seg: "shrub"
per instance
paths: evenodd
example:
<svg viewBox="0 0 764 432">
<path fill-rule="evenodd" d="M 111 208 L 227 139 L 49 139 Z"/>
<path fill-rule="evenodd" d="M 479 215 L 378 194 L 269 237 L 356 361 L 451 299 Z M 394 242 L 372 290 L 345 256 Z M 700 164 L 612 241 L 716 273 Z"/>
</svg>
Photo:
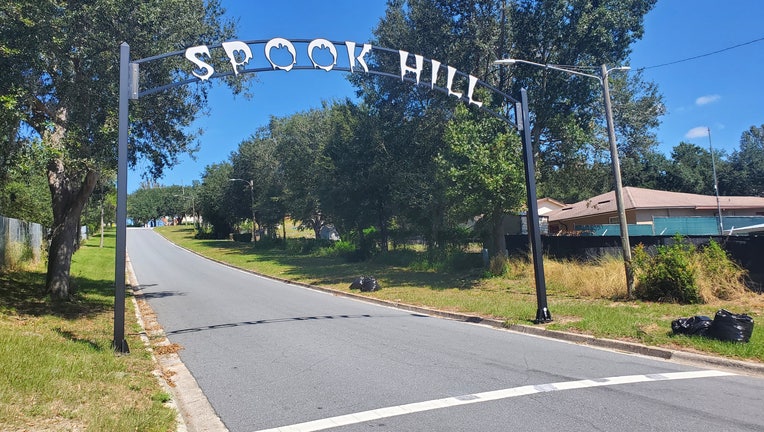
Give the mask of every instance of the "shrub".
<svg viewBox="0 0 764 432">
<path fill-rule="evenodd" d="M 636 247 L 634 257 L 634 267 L 637 274 L 638 282 L 635 293 L 639 299 L 685 303 L 705 303 L 717 300 L 730 300 L 738 297 L 747 291 L 745 281 L 748 273 L 732 260 L 716 241 L 710 240 L 709 244 L 699 250 L 678 236 L 672 246 L 658 246 L 656 256 L 650 256 L 641 244 Z"/>
<path fill-rule="evenodd" d="M 694 246 L 684 241 L 681 237 L 677 236 L 674 244 L 667 246 L 658 246 L 656 255 L 650 257 L 641 244 L 636 248 L 634 264 L 637 272 L 638 282 L 635 291 L 636 296 L 641 299 L 654 301 L 675 302 L 686 304 L 701 303 L 702 299 L 699 293 L 695 268 L 693 262 Z"/>
</svg>

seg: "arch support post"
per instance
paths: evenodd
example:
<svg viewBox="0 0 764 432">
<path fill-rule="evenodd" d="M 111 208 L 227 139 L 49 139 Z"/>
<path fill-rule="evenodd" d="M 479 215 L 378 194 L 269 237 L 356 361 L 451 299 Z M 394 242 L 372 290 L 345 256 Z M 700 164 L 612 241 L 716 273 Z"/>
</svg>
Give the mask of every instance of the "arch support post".
<svg viewBox="0 0 764 432">
<path fill-rule="evenodd" d="M 126 263 L 126 229 L 127 173 L 127 150 L 129 119 L 129 100 L 132 95 L 136 95 L 137 88 L 131 89 L 137 81 L 137 71 L 130 63 L 130 52 L 129 45 L 123 42 L 120 46 L 120 67 L 118 121 L 118 156 L 116 222 L 115 279 L 114 328 L 114 335 L 112 347 L 117 353 L 129 353 L 129 348 L 125 336 L 125 295 Z"/>
<path fill-rule="evenodd" d="M 543 250 L 541 242 L 537 196 L 536 189 L 534 156 L 531 138 L 527 91 L 523 88 L 521 92 L 521 102 L 516 105 L 516 113 L 517 124 L 521 134 L 527 197 L 527 211 L 526 218 L 534 268 L 534 277 L 537 300 L 537 312 L 534 322 L 538 324 L 552 321 L 551 313 L 548 308 L 543 261 Z"/>
</svg>

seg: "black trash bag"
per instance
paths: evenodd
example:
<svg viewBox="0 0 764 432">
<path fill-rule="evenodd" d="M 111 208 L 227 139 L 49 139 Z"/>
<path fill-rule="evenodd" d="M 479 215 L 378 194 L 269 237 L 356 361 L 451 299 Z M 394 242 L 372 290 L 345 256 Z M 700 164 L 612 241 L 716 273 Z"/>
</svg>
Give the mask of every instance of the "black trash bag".
<svg viewBox="0 0 764 432">
<path fill-rule="evenodd" d="M 360 290 L 362 287 L 365 277 L 362 276 L 355 279 L 351 284 L 349 288 L 351 290 Z"/>
<path fill-rule="evenodd" d="M 363 292 L 370 292 L 380 290 L 381 288 L 375 278 L 370 276 L 362 276 L 355 279 L 351 284 L 349 288 L 353 290 L 357 289 Z"/>
<path fill-rule="evenodd" d="M 713 321 L 707 316 L 694 316 L 687 318 L 682 318 L 672 321 L 671 326 L 674 334 L 680 334 L 698 336 L 704 336 L 707 332 Z"/>
<path fill-rule="evenodd" d="M 716 313 L 711 325 L 706 333 L 707 337 L 723 341 L 748 342 L 753 332 L 754 322 L 753 318 L 745 314 L 736 314 L 720 308 Z"/>
</svg>

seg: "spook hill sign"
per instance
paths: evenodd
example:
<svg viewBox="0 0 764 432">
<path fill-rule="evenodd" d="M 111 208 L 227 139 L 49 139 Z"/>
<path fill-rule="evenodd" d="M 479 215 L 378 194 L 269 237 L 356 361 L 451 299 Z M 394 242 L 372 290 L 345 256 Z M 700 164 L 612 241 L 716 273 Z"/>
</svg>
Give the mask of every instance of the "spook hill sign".
<svg viewBox="0 0 764 432">
<path fill-rule="evenodd" d="M 398 75 L 403 80 L 413 78 L 417 85 L 422 84 L 422 78 L 427 70 L 429 79 L 428 83 L 431 89 L 436 88 L 477 107 L 482 107 L 483 103 L 473 98 L 476 85 L 480 82 L 477 77 L 460 72 L 452 66 L 444 66 L 438 60 L 426 60 L 422 55 L 413 55 L 403 50 L 390 50 L 366 44 L 360 46 L 352 41 L 334 42 L 325 39 L 301 40 L 290 40 L 282 38 L 274 38 L 269 40 L 251 41 L 231 41 L 220 44 L 230 65 L 227 72 L 235 74 L 268 70 L 319 69 L 326 71 L 339 70 L 353 73 L 360 68 L 365 72 L 387 75 Z M 215 60 L 208 45 L 201 45 L 186 49 L 184 55 L 196 68 L 191 73 L 200 80 L 206 80 L 217 75 L 211 63 Z M 378 69 L 389 62 L 398 66 L 397 71 L 384 71 Z M 368 58 L 372 51 L 378 58 L 370 70 Z M 397 53 L 397 61 L 385 61 L 384 56 Z M 455 85 L 463 87 L 456 90 Z M 258 52 L 261 56 L 255 57 Z"/>
<path fill-rule="evenodd" d="M 455 68 L 407 51 L 384 48 L 347 41 L 338 42 L 325 39 L 295 39 L 273 38 L 268 40 L 230 41 L 214 46 L 200 45 L 177 51 L 131 61 L 129 44 L 123 42 L 120 47 L 120 72 L 117 192 L 117 218 L 115 276 L 115 299 L 113 348 L 119 352 L 129 352 L 124 332 L 125 302 L 127 175 L 129 116 L 129 101 L 191 83 L 247 73 L 274 71 L 311 70 L 359 72 L 411 82 L 449 95 L 505 121 L 517 130 L 522 138 L 528 211 L 528 215 L 537 215 L 538 211 L 527 97 L 525 90 L 521 90 L 520 98 L 516 99 L 472 75 L 461 72 Z M 528 225 L 532 249 L 537 300 L 536 322 L 545 322 L 552 319 L 547 307 L 539 222 L 537 217 L 530 217 Z M 178 81 L 165 84 L 150 83 L 155 87 L 140 89 L 140 66 L 178 57 L 185 58 L 189 63 L 189 69 L 174 69 Z M 474 97 L 480 87 L 493 96 L 494 106 L 486 106 Z"/>
</svg>

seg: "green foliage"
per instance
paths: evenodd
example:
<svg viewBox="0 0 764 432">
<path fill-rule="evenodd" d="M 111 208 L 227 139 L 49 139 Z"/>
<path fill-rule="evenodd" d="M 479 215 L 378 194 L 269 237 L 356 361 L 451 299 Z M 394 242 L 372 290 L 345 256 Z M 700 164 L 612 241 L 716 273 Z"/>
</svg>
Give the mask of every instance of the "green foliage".
<svg viewBox="0 0 764 432">
<path fill-rule="evenodd" d="M 649 256 L 641 244 L 636 248 L 634 262 L 638 277 L 638 284 L 635 291 L 637 297 L 645 300 L 669 302 L 676 302 L 684 304 L 692 304 L 702 302 L 696 279 L 697 275 L 692 265 L 692 261 L 695 250 L 694 246 L 683 240 L 680 236 L 676 236 L 673 244 L 669 246 L 658 246 L 656 256 Z"/>
<path fill-rule="evenodd" d="M 664 190 L 696 194 L 713 195 L 714 191 L 713 175 L 711 155 L 709 151 L 693 144 L 683 142 L 672 149 L 672 160 L 669 168 L 666 173 L 663 185 Z"/>
<path fill-rule="evenodd" d="M 325 103 L 323 108 L 295 114 L 289 117 L 272 119 L 269 126 L 269 131 L 275 143 L 280 160 L 280 167 L 283 174 L 283 202 L 292 219 L 299 222 L 302 227 L 312 229 L 317 239 L 321 228 L 326 222 L 326 212 L 331 211 L 323 205 L 324 193 L 330 185 L 332 179 L 328 169 L 330 165 L 326 160 L 325 149 L 328 143 L 330 126 L 328 119 L 331 112 L 331 105 Z"/>
<path fill-rule="evenodd" d="M 190 213 L 190 200 L 187 200 L 187 196 L 183 187 L 178 185 L 166 186 L 157 185 L 154 187 L 147 187 L 141 188 L 129 195 L 127 212 L 129 218 L 133 219 L 134 223 L 140 226 L 152 221 L 155 222 L 162 217 L 179 218 Z"/>
<path fill-rule="evenodd" d="M 232 153 L 231 158 L 232 171 L 230 175 L 235 181 L 229 181 L 229 188 L 226 192 L 227 205 L 238 220 L 247 220 L 252 221 L 253 212 L 258 229 L 264 229 L 271 234 L 275 234 L 275 227 L 284 220 L 285 212 L 283 204 L 284 188 L 284 175 L 280 161 L 277 155 L 278 150 L 272 138 L 266 129 L 261 129 L 240 144 L 237 151 Z"/>
<path fill-rule="evenodd" d="M 764 126 L 752 126 L 741 135 L 740 148 L 729 157 L 729 170 L 722 169 L 722 175 L 720 175 L 720 192 L 725 195 L 759 196 L 764 194 Z"/>
<path fill-rule="evenodd" d="M 538 165 L 539 189 L 549 196 L 568 202 L 610 191 L 610 170 L 602 169 L 610 164 L 602 99 L 602 88 L 596 79 L 528 65 L 519 64 L 501 71 L 508 86 L 510 94 L 518 94 L 521 88 L 527 89 L 533 108 L 532 140 Z M 599 75 L 599 66 L 603 63 L 611 67 L 629 62 L 630 46 L 642 37 L 644 16 L 655 6 L 656 0 L 609 0 L 594 2 L 590 0 L 511 1 L 508 20 L 511 43 L 499 56 L 528 60 L 544 64 L 572 65 L 593 75 Z M 613 73 L 609 79 L 621 161 L 635 160 L 631 167 L 637 168 L 645 155 L 655 150 L 657 143 L 653 131 L 658 125 L 658 118 L 663 111 L 660 94 L 654 84 L 644 82 L 640 73 Z"/>
<path fill-rule="evenodd" d="M 451 210 L 457 219 L 466 220 L 476 215 L 483 215 L 488 221 L 489 226 L 487 238 L 492 255 L 502 254 L 505 248 L 501 225 L 505 214 L 519 211 L 525 199 L 524 176 L 520 139 L 517 134 L 509 131 L 505 123 L 493 117 L 480 113 L 470 112 L 466 106 L 456 106 L 454 118 L 447 125 L 444 137 L 447 147 L 437 160 L 449 180 L 446 195 L 452 204 Z"/>
<path fill-rule="evenodd" d="M 331 249 L 336 246 L 333 241 L 329 240 L 306 238 L 298 238 L 296 239 L 289 239 L 287 242 L 287 251 L 296 255 L 305 255 L 318 253 L 319 254 L 323 254 L 323 252 L 317 252 L 320 251 Z"/>
<path fill-rule="evenodd" d="M 705 303 L 717 300 L 731 300 L 739 297 L 747 291 L 746 282 L 747 272 L 731 259 L 718 243 L 712 240 L 706 245 L 698 249 L 677 234 L 671 246 L 658 246 L 656 254 L 651 256 L 641 244 L 636 247 L 633 261 L 638 280 L 635 292 L 638 298 L 655 301 L 676 302 L 684 304 Z"/>
<path fill-rule="evenodd" d="M 219 0 L 157 1 L 137 4 L 125 1 L 74 2 L 10 0 L 1 5 L 0 47 L 3 78 L 0 84 L 0 148 L 0 164 L 15 160 L 20 142 L 39 141 L 50 188 L 53 218 L 47 288 L 55 297 L 68 298 L 69 271 L 72 243 L 85 206 L 102 171 L 116 166 L 117 152 L 120 41 L 130 41 L 131 59 L 140 59 L 202 43 L 218 42 L 234 36 L 233 25 L 224 15 Z M 150 177 L 159 178 L 165 169 L 177 163 L 179 156 L 195 151 L 196 134 L 188 126 L 204 109 L 209 82 L 194 86 L 177 86 L 141 100 L 141 104 L 131 104 L 128 161 L 133 164 L 145 158 Z M 174 56 L 141 65 L 140 90 L 161 86 L 191 77 L 184 58 Z M 243 80 L 232 86 L 239 91 Z"/>
<path fill-rule="evenodd" d="M 210 225 L 210 229 L 213 238 L 227 238 L 232 231 L 234 216 L 228 207 L 227 203 L 228 197 L 228 192 L 232 182 L 229 181 L 232 173 L 232 167 L 230 163 L 225 162 L 223 163 L 210 165 L 206 167 L 202 177 L 202 182 L 199 192 L 199 211 L 205 223 Z"/>
<path fill-rule="evenodd" d="M 46 162 L 44 149 L 38 141 L 32 141 L 23 143 L 7 167 L 0 166 L 0 214 L 21 220 L 38 223 L 46 227 L 51 227 L 53 223 L 53 215 L 51 209 L 51 198 L 45 171 Z"/>
<path fill-rule="evenodd" d="M 158 393 L 154 393 L 151 397 L 151 400 L 164 404 L 172 400 L 172 396 L 169 393 L 165 392 L 156 392 Z"/>
</svg>

